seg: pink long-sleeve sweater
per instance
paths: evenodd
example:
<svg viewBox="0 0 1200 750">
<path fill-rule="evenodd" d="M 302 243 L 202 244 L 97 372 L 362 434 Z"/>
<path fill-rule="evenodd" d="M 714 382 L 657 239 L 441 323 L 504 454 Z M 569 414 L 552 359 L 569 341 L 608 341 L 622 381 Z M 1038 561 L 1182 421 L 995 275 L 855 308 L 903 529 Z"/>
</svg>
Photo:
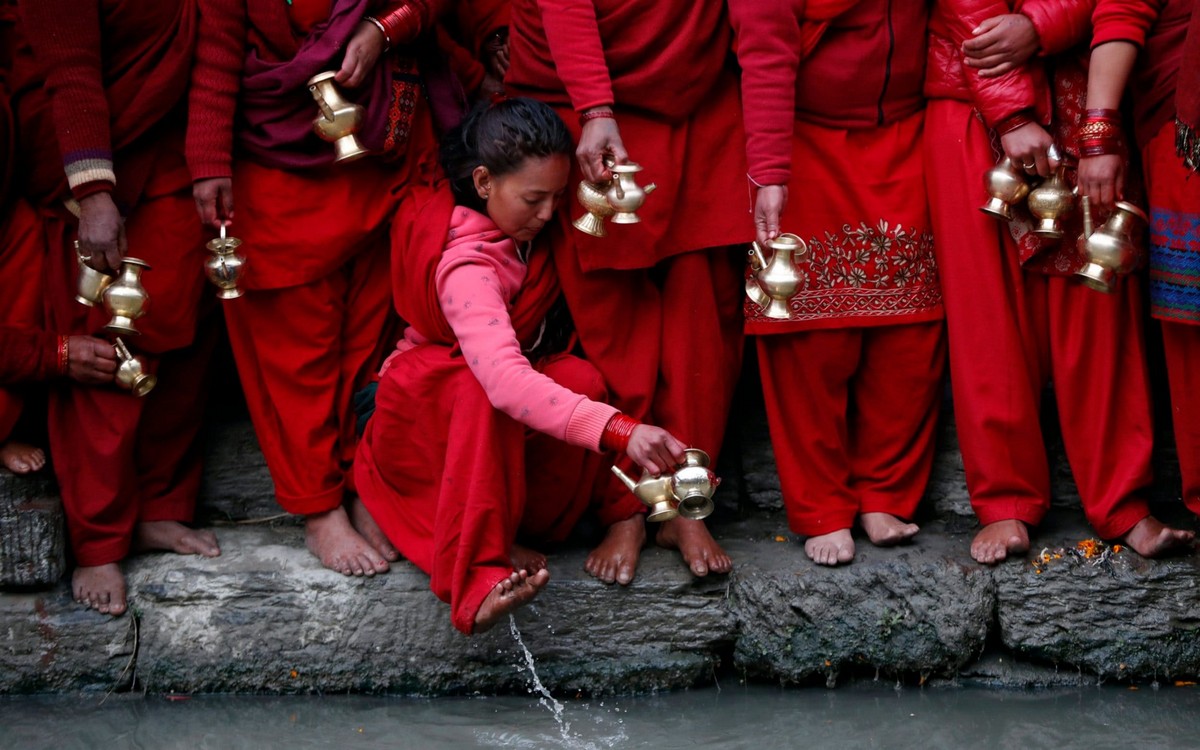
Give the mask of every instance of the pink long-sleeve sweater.
<svg viewBox="0 0 1200 750">
<path fill-rule="evenodd" d="M 599 451 L 604 428 L 618 410 L 612 406 L 590 400 L 562 386 L 536 369 L 523 353 L 510 318 L 509 307 L 525 279 L 527 269 L 514 240 L 504 235 L 486 215 L 460 206 L 454 210 L 445 250 L 436 271 L 435 287 L 444 315 L 453 331 L 468 367 L 479 381 L 493 406 L 521 423 L 573 445 Z M 409 326 L 395 356 L 428 341 L 415 329 Z"/>
</svg>

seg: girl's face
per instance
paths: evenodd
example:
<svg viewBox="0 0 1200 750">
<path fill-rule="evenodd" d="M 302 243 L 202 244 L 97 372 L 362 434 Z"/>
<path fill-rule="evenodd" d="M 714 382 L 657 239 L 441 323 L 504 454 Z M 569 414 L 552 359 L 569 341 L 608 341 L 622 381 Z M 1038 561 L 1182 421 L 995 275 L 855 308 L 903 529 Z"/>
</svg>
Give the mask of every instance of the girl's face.
<svg viewBox="0 0 1200 750">
<path fill-rule="evenodd" d="M 528 157 L 516 171 L 501 175 L 492 175 L 485 166 L 476 167 L 473 173 L 475 187 L 479 196 L 485 201 L 487 214 L 503 233 L 519 242 L 528 242 L 550 221 L 558 204 L 565 194 L 571 164 L 567 156 L 557 154 L 545 157 Z"/>
</svg>

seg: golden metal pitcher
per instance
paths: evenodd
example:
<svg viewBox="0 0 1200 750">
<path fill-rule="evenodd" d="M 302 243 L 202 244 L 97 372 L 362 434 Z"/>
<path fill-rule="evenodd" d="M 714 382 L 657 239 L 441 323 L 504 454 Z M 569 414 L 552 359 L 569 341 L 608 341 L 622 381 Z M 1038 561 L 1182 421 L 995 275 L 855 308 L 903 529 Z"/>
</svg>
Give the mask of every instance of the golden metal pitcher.
<svg viewBox="0 0 1200 750">
<path fill-rule="evenodd" d="M 357 139 L 356 134 L 361 128 L 364 114 L 364 108 L 345 99 L 335 84 L 336 72 L 328 71 L 311 78 L 308 82 L 309 89 L 320 110 L 320 114 L 312 121 L 313 129 L 319 137 L 334 144 L 335 152 L 335 163 L 349 162 L 362 158 L 369 153 Z"/>
<path fill-rule="evenodd" d="M 768 243 L 773 253 L 768 261 L 757 242 L 752 242 L 749 252 L 752 273 L 745 285 L 747 295 L 761 310 L 765 317 L 776 319 L 788 319 L 790 315 L 789 301 L 800 285 L 802 278 L 795 262 L 807 258 L 808 250 L 806 245 L 797 235 L 785 233 Z"/>
<path fill-rule="evenodd" d="M 240 239 L 228 236 L 226 226 L 222 224 L 219 238 L 208 241 L 206 247 L 214 255 L 204 262 L 207 278 L 220 290 L 217 295 L 219 299 L 234 299 L 242 296 L 242 291 L 236 286 L 244 275 L 246 261 L 245 257 L 237 252 L 242 243 Z"/>
<path fill-rule="evenodd" d="M 140 357 L 133 356 L 123 341 L 118 336 L 114 345 L 120 364 L 117 371 L 115 379 L 119 386 L 130 391 L 136 397 L 144 397 L 157 385 L 157 378 L 154 374 L 146 373 L 144 364 Z"/>
<path fill-rule="evenodd" d="M 712 513 L 715 507 L 712 497 L 721 481 L 709 467 L 710 459 L 707 453 L 700 449 L 690 448 L 685 451 L 686 459 L 671 475 L 671 489 L 678 502 L 677 509 L 679 515 L 685 518 L 696 520 L 704 519 Z"/>
<path fill-rule="evenodd" d="M 1089 262 L 1076 273 L 1089 288 L 1106 293 L 1115 291 L 1117 277 L 1132 272 L 1137 256 L 1137 246 L 1134 240 L 1135 231 L 1140 231 L 1148 221 L 1146 214 L 1139 207 L 1127 202 L 1117 202 L 1113 212 L 1103 226 L 1093 231 L 1093 224 L 1088 196 L 1083 195 L 1081 199 L 1083 210 L 1084 231 L 1078 241 L 1080 251 Z"/>
<path fill-rule="evenodd" d="M 144 270 L 151 269 L 149 264 L 137 258 L 127 257 L 123 260 L 119 275 L 104 291 L 103 298 L 107 311 L 113 317 L 104 328 L 115 333 L 125 333 L 137 335 L 141 333 L 133 326 L 133 321 L 143 316 L 149 303 L 149 296 L 140 280 Z"/>
<path fill-rule="evenodd" d="M 990 199 L 979 210 L 1002 220 L 1012 220 L 1013 216 L 1011 207 L 1025 198 L 1030 190 L 1030 186 L 1021 170 L 1013 162 L 1006 155 L 997 165 L 987 171 L 984 176 L 984 183 Z"/>
<path fill-rule="evenodd" d="M 628 224 L 639 223 L 640 219 L 635 213 L 644 203 L 647 196 L 656 189 L 656 185 L 652 183 L 643 188 L 635 182 L 634 175 L 642 171 L 642 167 L 635 163 L 629 162 L 625 164 L 609 166 L 613 178 L 606 193 L 607 200 L 614 211 L 611 221 L 617 224 Z"/>
<path fill-rule="evenodd" d="M 612 471 L 640 501 L 650 509 L 647 520 L 651 522 L 659 522 L 669 520 L 678 516 L 678 501 L 671 489 L 672 476 L 655 476 L 644 470 L 640 479 L 636 482 L 614 464 Z"/>
<path fill-rule="evenodd" d="M 1031 213 L 1039 221 L 1033 231 L 1040 236 L 1050 239 L 1060 239 L 1064 236 L 1060 220 L 1074 212 L 1074 193 L 1065 180 L 1065 166 L 1060 166 L 1051 177 L 1029 193 L 1027 199 L 1027 205 Z"/>
<path fill-rule="evenodd" d="M 577 191 L 577 199 L 586 212 L 572 223 L 575 228 L 594 237 L 602 238 L 608 236 L 604 224 L 604 220 L 613 216 L 616 210 L 609 204 L 606 195 L 606 185 L 598 185 L 585 180 L 580 182 Z"/>
<path fill-rule="evenodd" d="M 93 307 L 102 301 L 104 292 L 113 281 L 115 277 L 92 268 L 86 264 L 84 256 L 80 248 L 80 243 L 76 240 L 74 244 L 79 270 L 75 300 L 80 303 L 89 307 Z"/>
</svg>

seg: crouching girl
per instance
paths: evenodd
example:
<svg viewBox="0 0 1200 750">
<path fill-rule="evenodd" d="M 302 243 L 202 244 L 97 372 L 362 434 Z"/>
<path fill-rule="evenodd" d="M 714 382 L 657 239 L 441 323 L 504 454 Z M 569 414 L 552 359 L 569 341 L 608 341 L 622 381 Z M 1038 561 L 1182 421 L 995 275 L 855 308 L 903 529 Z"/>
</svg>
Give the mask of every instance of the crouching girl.
<svg viewBox="0 0 1200 750">
<path fill-rule="evenodd" d="M 354 479 L 363 504 L 385 535 L 404 556 L 430 575 L 433 592 L 451 605 L 452 624 L 464 633 L 480 632 L 537 595 L 550 579 L 544 555 L 515 544 L 518 537 L 538 543 L 562 541 L 587 507 L 603 450 L 621 451 L 655 474 L 682 461 L 684 446 L 663 429 L 639 423 L 606 404 L 605 384 L 595 367 L 569 353 L 570 328 L 549 254 L 538 240 L 566 191 L 573 146 L 568 131 L 551 108 L 529 99 L 509 99 L 474 111 L 442 144 L 441 162 L 449 182 L 413 186 L 395 223 L 393 279 L 398 312 L 410 325 L 397 349 L 383 366 L 373 414 L 358 448 Z M 600 520 L 612 523 L 642 511 L 639 501 L 630 495 L 599 508 Z"/>
</svg>

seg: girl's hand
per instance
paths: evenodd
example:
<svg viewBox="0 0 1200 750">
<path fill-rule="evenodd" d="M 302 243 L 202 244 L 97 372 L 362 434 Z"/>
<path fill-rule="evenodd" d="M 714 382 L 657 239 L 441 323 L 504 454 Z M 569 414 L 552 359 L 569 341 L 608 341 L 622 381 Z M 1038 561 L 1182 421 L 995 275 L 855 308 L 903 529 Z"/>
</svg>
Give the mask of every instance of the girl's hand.
<svg viewBox="0 0 1200 750">
<path fill-rule="evenodd" d="M 383 51 L 385 40 L 379 28 L 367 21 L 361 22 L 347 45 L 341 69 L 337 72 L 335 79 L 339 84 L 352 88 L 359 86 L 374 67 Z"/>
<path fill-rule="evenodd" d="M 1001 143 L 1005 153 L 1015 164 L 1029 174 L 1037 174 L 1043 177 L 1048 177 L 1059 167 L 1059 160 L 1055 155 L 1054 159 L 1048 154 L 1054 143 L 1053 139 L 1045 129 L 1036 123 L 1029 123 L 1001 136 Z"/>
<path fill-rule="evenodd" d="M 664 429 L 651 425 L 641 424 L 634 428 L 626 448 L 626 454 L 643 468 L 655 475 L 659 475 L 672 469 L 679 464 L 684 462 L 686 446 Z"/>
<path fill-rule="evenodd" d="M 92 336 L 80 335 L 73 335 L 68 337 L 68 377 L 80 383 L 98 385 L 112 382 L 118 366 L 114 345 Z"/>
<path fill-rule="evenodd" d="M 201 222 L 205 225 L 218 229 L 223 225 L 232 221 L 234 213 L 234 203 L 231 178 L 210 178 L 196 181 L 193 186 L 193 196 Z"/>
<path fill-rule="evenodd" d="M 1092 207 L 1107 211 L 1113 209 L 1116 202 L 1123 199 L 1124 173 L 1123 161 L 1119 155 L 1103 155 L 1080 158 L 1077 175 L 1077 180 L 1080 193 L 1089 197 Z"/>
<path fill-rule="evenodd" d="M 788 196 L 788 189 L 786 185 L 769 185 L 760 187 L 757 193 L 754 212 L 754 218 L 757 240 L 761 246 L 780 235 L 780 217 L 787 204 Z"/>
<path fill-rule="evenodd" d="M 964 65 L 980 69 L 980 77 L 989 78 L 1001 76 L 1022 64 L 1040 49 L 1040 37 L 1031 20 L 1024 15 L 1016 13 L 997 16 L 984 21 L 973 31 L 974 37 L 963 42 Z"/>
<path fill-rule="evenodd" d="M 604 162 L 605 155 L 611 156 L 615 164 L 625 164 L 628 160 L 628 155 L 623 144 L 616 121 L 611 118 L 598 118 L 589 121 L 584 124 L 576 152 L 577 160 L 586 180 L 595 183 L 601 183 L 611 179 L 611 174 Z"/>
<path fill-rule="evenodd" d="M 79 251 L 83 254 L 85 262 L 94 269 L 104 273 L 117 272 L 120 268 L 126 252 L 126 240 L 124 222 L 109 192 L 100 192 L 86 197 L 80 201 L 80 218 L 78 231 Z"/>
</svg>

